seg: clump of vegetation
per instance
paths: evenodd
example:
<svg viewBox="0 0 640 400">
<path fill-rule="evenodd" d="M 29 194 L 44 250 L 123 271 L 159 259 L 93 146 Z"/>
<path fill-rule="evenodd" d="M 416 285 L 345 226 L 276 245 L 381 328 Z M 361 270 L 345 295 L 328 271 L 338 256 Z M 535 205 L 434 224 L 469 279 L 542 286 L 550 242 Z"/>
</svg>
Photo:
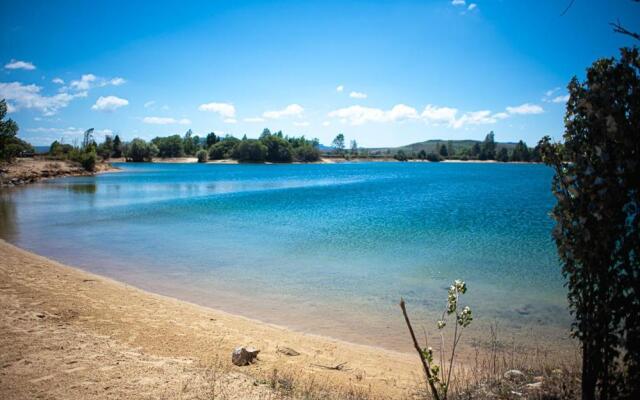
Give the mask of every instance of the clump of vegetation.
<svg viewBox="0 0 640 400">
<path fill-rule="evenodd" d="M 26 153 L 33 154 L 34 151 L 32 146 L 25 141 L 17 137 L 17 135 L 19 128 L 16 122 L 11 119 L 5 120 L 7 112 L 7 106 L 6 102 L 3 98 L 0 102 L 0 161 L 11 162 L 14 158 Z"/>
<path fill-rule="evenodd" d="M 202 149 L 197 152 L 196 155 L 198 162 L 199 163 L 206 163 L 208 160 L 208 153 L 206 150 Z"/>
<path fill-rule="evenodd" d="M 124 147 L 123 154 L 127 162 L 148 162 L 152 161 L 153 157 L 158 155 L 158 148 L 152 143 L 147 143 L 144 139 L 137 138 L 128 143 Z"/>
<path fill-rule="evenodd" d="M 555 170 L 552 189 L 557 201 L 552 213 L 556 223 L 553 234 L 567 282 L 569 303 L 575 318 L 573 332 L 582 344 L 582 391 L 584 399 L 640 399 L 640 260 L 640 101 L 640 58 L 638 48 L 621 50 L 620 60 L 610 58 L 597 60 L 587 71 L 586 80 L 582 82 L 574 77 L 568 87 L 570 97 L 567 103 L 563 144 L 554 144 L 548 136 L 540 142 L 545 162 Z"/>
<path fill-rule="evenodd" d="M 404 162 L 408 161 L 408 158 L 406 154 L 403 150 L 399 150 L 394 156 L 395 159 L 399 161 Z"/>
<path fill-rule="evenodd" d="M 463 330 L 469 326 L 473 319 L 472 312 L 468 306 L 463 307 L 459 307 L 460 295 L 465 294 L 467 290 L 466 283 L 460 280 L 455 280 L 448 290 L 447 302 L 441 318 L 437 323 L 437 327 L 441 334 L 440 361 L 442 365 L 438 365 L 435 361 L 433 352 L 433 348 L 426 343 L 426 347 L 421 348 L 416 337 L 407 312 L 405 302 L 401 299 L 400 305 L 415 348 L 419 355 L 425 375 L 426 381 L 432 396 L 437 400 L 446 400 L 451 386 L 452 373 L 457 349 Z M 453 334 L 450 347 L 450 352 L 445 356 L 446 349 L 443 329 L 448 325 L 448 320 L 452 315 L 455 319 L 453 323 Z"/>
</svg>

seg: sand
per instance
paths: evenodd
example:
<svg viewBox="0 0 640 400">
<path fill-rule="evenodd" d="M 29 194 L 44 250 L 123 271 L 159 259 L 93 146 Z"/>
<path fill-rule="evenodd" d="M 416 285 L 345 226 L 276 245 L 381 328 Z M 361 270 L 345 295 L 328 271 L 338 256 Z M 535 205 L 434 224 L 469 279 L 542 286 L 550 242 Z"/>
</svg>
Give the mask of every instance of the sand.
<svg viewBox="0 0 640 400">
<path fill-rule="evenodd" d="M 328 390 L 338 397 L 360 391 L 371 398 L 402 398 L 411 396 L 420 386 L 420 369 L 416 355 L 395 352 L 302 333 L 151 293 L 61 264 L 18 248 L 0 239 L 0 398 L 213 398 L 277 398 L 284 388 L 293 392 Z M 232 349 L 242 345 L 255 347 L 261 350 L 258 361 L 251 366 L 237 367 L 231 364 Z M 295 349 L 301 355 L 290 356 L 279 353 L 277 349 L 284 346 Z M 347 362 L 345 370 L 327 370 L 314 364 L 331 366 Z M 273 381 L 281 390 L 273 391 Z"/>
</svg>

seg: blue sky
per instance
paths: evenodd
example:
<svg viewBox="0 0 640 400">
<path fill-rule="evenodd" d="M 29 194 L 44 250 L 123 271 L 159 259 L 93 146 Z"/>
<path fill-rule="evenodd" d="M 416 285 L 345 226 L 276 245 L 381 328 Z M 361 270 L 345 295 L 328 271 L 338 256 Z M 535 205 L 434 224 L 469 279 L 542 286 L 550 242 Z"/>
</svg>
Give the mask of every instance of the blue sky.
<svg viewBox="0 0 640 400">
<path fill-rule="evenodd" d="M 70 143 L 85 129 L 93 127 L 99 134 L 118 133 L 125 139 L 182 133 L 190 128 L 199 135 L 212 131 L 256 138 L 264 127 L 295 135 L 303 134 L 328 143 L 339 132 L 367 147 L 401 145 L 428 139 L 480 139 L 492 129 L 500 141 L 526 140 L 531 146 L 545 133 L 557 138 L 562 136 L 565 88 L 572 76 L 583 77 L 585 69 L 597 58 L 617 55 L 619 47 L 632 44 L 631 39 L 612 32 L 608 23 L 619 19 L 625 25 L 640 31 L 640 6 L 627 0 L 577 0 L 564 16 L 560 15 L 570 0 L 525 0 L 343 1 L 111 1 L 107 2 L 25 1 L 4 2 L 0 20 L 0 96 L 9 99 L 11 117 L 20 125 L 20 136 L 39 146 L 61 138 Z"/>
</svg>

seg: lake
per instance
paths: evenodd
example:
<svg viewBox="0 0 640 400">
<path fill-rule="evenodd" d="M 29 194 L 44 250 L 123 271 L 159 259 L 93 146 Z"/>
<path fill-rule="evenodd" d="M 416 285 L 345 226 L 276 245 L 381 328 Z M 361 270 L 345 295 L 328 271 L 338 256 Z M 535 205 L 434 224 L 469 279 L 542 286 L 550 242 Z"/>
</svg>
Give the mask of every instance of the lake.
<svg viewBox="0 0 640 400">
<path fill-rule="evenodd" d="M 96 176 L 55 179 L 27 186 L 0 190 L 0 236 L 10 242 L 56 260 L 152 291 L 299 330 L 404 351 L 410 344 L 397 302 L 403 296 L 416 322 L 432 331 L 446 301 L 446 290 L 453 279 L 465 279 L 470 290 L 461 303 L 471 305 L 475 318 L 470 338 L 484 341 L 489 324 L 498 323 L 504 335 L 523 341 L 537 340 L 555 344 L 565 342 L 571 321 L 556 251 L 550 235 L 553 223 L 548 214 L 554 203 L 550 190 L 552 171 L 543 165 L 482 163 L 366 163 L 277 165 L 117 164 L 124 172 Z"/>
</svg>

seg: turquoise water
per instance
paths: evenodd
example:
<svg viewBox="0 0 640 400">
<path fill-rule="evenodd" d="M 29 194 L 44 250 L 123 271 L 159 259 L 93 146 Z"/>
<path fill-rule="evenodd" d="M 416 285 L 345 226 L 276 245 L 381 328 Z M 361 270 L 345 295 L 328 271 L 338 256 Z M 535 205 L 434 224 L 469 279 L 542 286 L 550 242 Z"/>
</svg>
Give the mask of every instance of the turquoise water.
<svg viewBox="0 0 640 400">
<path fill-rule="evenodd" d="M 56 179 L 33 185 L 0 191 L 0 234 L 4 239 L 45 256 L 154 291 L 308 332 L 404 350 L 406 335 L 397 303 L 403 295 L 418 323 L 430 329 L 445 303 L 447 286 L 457 277 L 466 280 L 470 289 L 466 302 L 474 308 L 478 338 L 489 323 L 496 321 L 510 333 L 561 340 L 570 324 L 562 279 L 550 233 L 553 224 L 547 214 L 554 202 L 549 190 L 552 171 L 543 165 L 458 163 L 358 163 L 350 164 L 300 165 L 122 164 L 123 172 L 96 176 Z"/>
</svg>

